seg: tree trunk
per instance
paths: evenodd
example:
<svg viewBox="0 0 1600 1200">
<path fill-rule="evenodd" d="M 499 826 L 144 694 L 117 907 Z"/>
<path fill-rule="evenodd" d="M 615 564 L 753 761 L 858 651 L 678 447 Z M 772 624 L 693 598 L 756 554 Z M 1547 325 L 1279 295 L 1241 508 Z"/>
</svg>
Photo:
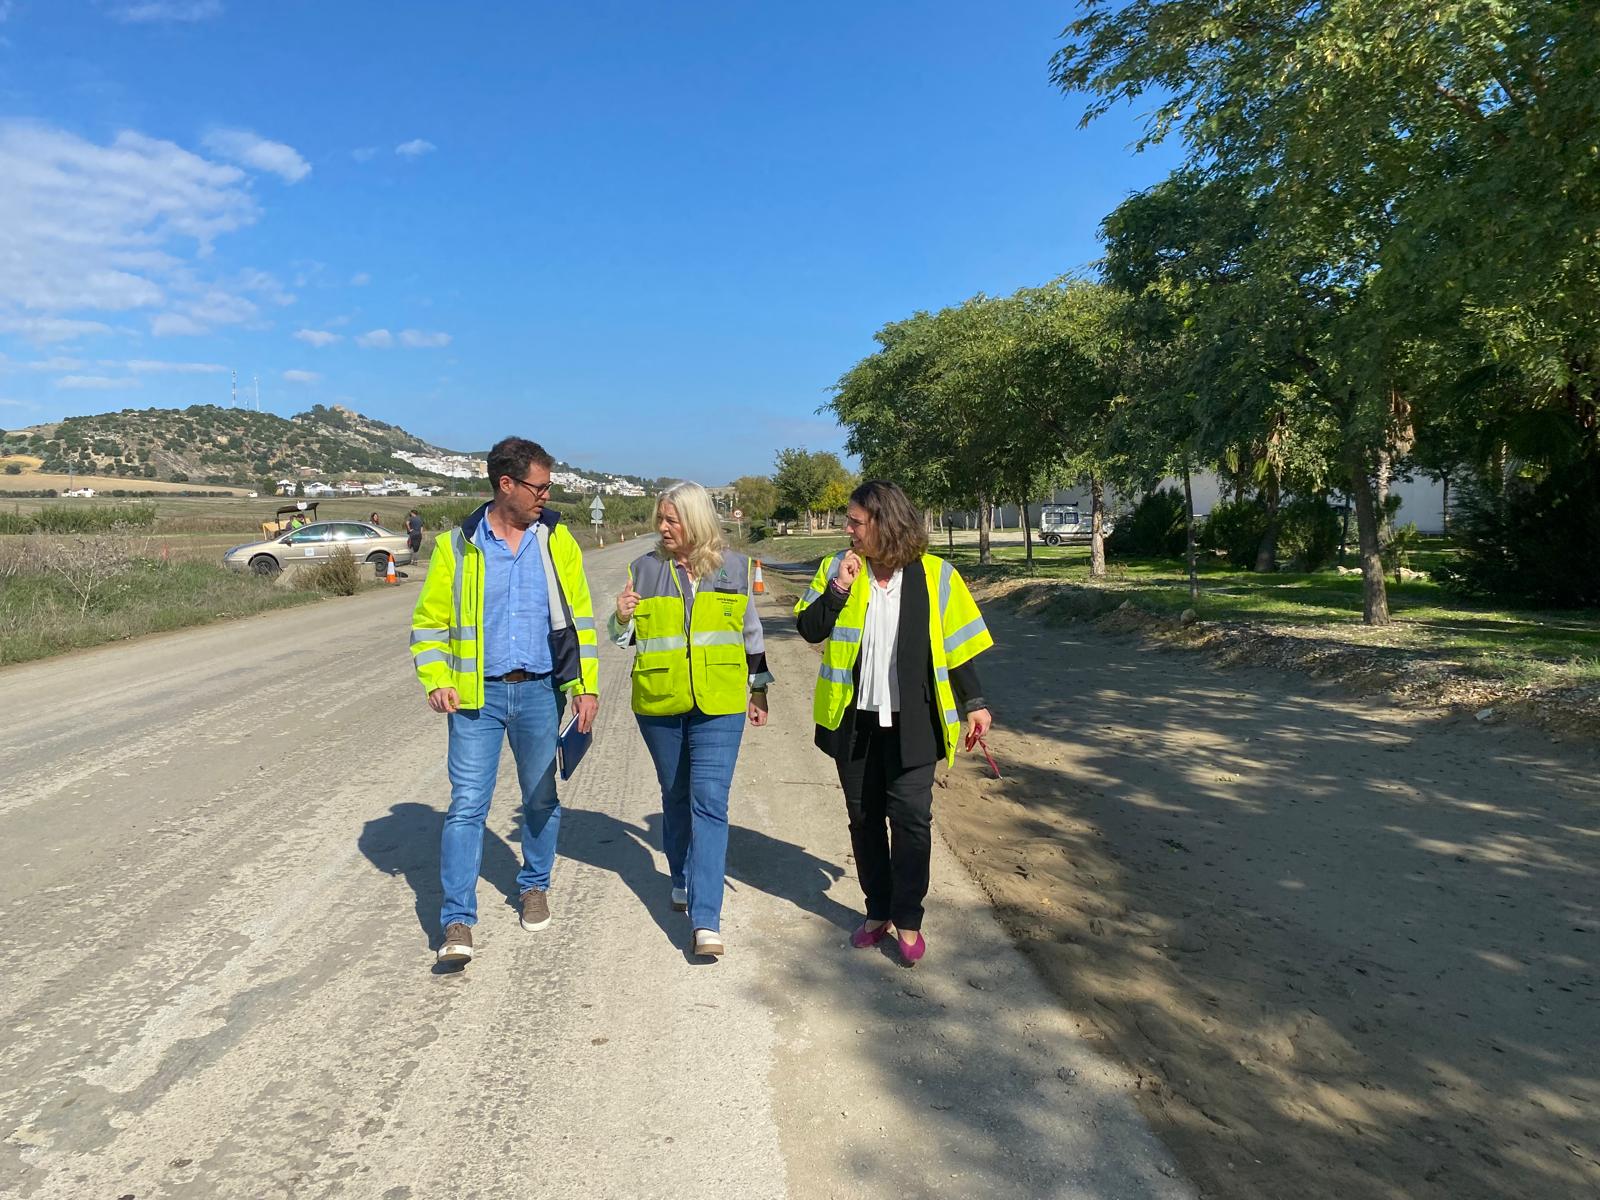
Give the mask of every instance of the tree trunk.
<svg viewBox="0 0 1600 1200">
<path fill-rule="evenodd" d="M 1191 602 L 1198 601 L 1198 588 L 1195 527 L 1191 472 L 1186 461 L 1183 473 L 1184 481 L 1186 532 L 1186 550 L 1189 584 L 1189 594 Z"/>
<path fill-rule="evenodd" d="M 1356 515 L 1361 568 L 1363 580 L 1363 619 L 1367 625 L 1388 625 L 1390 621 L 1381 553 L 1380 522 L 1373 482 L 1369 475 L 1366 455 L 1353 452 L 1350 465 L 1352 494 Z"/>
<path fill-rule="evenodd" d="M 1380 545 L 1388 543 L 1392 531 L 1392 522 L 1388 505 L 1393 469 L 1393 457 L 1387 448 L 1382 448 L 1377 453 L 1376 485 L 1375 494 L 1379 524 Z"/>
<path fill-rule="evenodd" d="M 1443 534 L 1448 538 L 1450 531 L 1450 495 L 1451 473 L 1443 470 L 1440 474 L 1442 489 L 1441 510 Z"/>
<path fill-rule="evenodd" d="M 1031 570 L 1034 559 L 1031 523 L 1028 518 L 1026 498 L 1018 501 L 1021 524 L 1024 533 L 1025 551 L 1025 561 Z"/>
<path fill-rule="evenodd" d="M 1103 480 L 1098 475 L 1090 475 L 1091 508 L 1091 561 L 1090 574 L 1091 578 L 1103 578 L 1106 573 L 1105 539 L 1103 530 L 1104 488 Z"/>
<path fill-rule="evenodd" d="M 1268 469 L 1265 492 L 1267 515 L 1267 524 L 1258 551 L 1255 567 L 1256 572 L 1272 572 L 1277 569 L 1276 548 L 1279 534 L 1281 499 L 1281 491 L 1278 472 Z"/>
<path fill-rule="evenodd" d="M 815 510 L 808 508 L 806 512 L 808 535 L 814 535 L 816 531 L 815 514 Z"/>
<path fill-rule="evenodd" d="M 993 509 L 986 497 L 980 497 L 978 513 L 979 553 L 979 563 L 986 565 L 991 562 L 990 532 L 992 527 Z"/>
</svg>

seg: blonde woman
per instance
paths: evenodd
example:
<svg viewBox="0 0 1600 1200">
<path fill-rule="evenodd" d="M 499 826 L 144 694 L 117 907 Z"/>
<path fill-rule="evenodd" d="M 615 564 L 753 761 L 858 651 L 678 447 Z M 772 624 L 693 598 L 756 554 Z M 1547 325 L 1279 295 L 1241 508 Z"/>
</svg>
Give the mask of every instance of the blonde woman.
<svg viewBox="0 0 1600 1200">
<path fill-rule="evenodd" d="M 657 547 L 630 564 L 628 581 L 608 624 L 617 645 L 637 647 L 632 673 L 632 706 L 658 775 L 663 805 L 663 847 L 670 871 L 673 906 L 689 915 L 696 954 L 720 957 L 725 949 L 720 926 L 728 832 L 729 793 L 745 721 L 759 728 L 768 722 L 767 687 L 773 679 L 767 669 L 762 628 L 754 606 L 750 559 L 727 548 L 711 497 L 701 485 L 685 481 L 663 492 L 656 505 Z"/>
</svg>

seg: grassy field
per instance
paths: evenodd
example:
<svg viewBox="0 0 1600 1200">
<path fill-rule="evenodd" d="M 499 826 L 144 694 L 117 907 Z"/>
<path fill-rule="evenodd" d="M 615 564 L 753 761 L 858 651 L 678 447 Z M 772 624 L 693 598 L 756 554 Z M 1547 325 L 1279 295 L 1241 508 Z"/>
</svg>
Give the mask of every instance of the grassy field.
<svg viewBox="0 0 1600 1200">
<path fill-rule="evenodd" d="M 39 472 L 37 468 L 43 460 L 27 455 L 0 455 L 0 497 L 9 492 L 55 489 L 59 492 L 69 488 L 86 487 L 108 491 L 115 489 L 146 492 L 171 493 L 189 490 L 226 491 L 244 498 L 248 490 L 200 483 L 179 483 L 109 475 L 70 475 Z M 8 463 L 23 466 L 23 474 L 13 475 L 4 473 L 4 468 Z"/>
<path fill-rule="evenodd" d="M 0 496 L 0 512 L 30 513 L 47 506 L 89 506 L 112 507 L 137 504 L 156 508 L 155 533 L 239 533 L 228 545 L 246 541 L 252 533 L 258 537 L 261 521 L 272 517 L 278 507 L 297 502 L 283 497 L 205 497 L 161 496 L 121 499 L 98 496 L 86 499 L 60 499 Z M 319 519 L 364 520 L 376 511 L 385 528 L 401 530 L 406 513 L 419 502 L 409 497 L 339 498 L 317 501 Z"/>
<path fill-rule="evenodd" d="M 45 509 L 112 510 L 124 505 L 156 510 L 154 524 L 136 531 L 78 535 L 26 534 L 0 535 L 0 664 L 17 663 L 103 643 L 307 603 L 322 597 L 303 580 L 277 584 L 225 570 L 220 563 L 227 548 L 260 538 L 260 522 L 286 500 L 276 498 L 156 496 L 135 500 L 22 498 L 0 499 L 0 513 L 33 514 Z M 322 501 L 319 517 L 360 519 L 377 510 L 383 523 L 397 529 L 413 502 L 408 497 Z"/>
<path fill-rule="evenodd" d="M 320 593 L 230 572 L 212 563 L 131 557 L 114 547 L 98 567 L 62 559 L 60 547 L 18 545 L 17 538 L 0 547 L 0 665 L 18 663 L 114 641 L 308 603 L 321 597 Z"/>
<path fill-rule="evenodd" d="M 1388 598 L 1394 625 L 1376 630 L 1362 624 L 1362 580 L 1356 574 L 1258 574 L 1203 561 L 1199 570 L 1200 599 L 1190 600 L 1185 562 L 1180 559 L 1111 561 L 1104 579 L 1090 579 L 1088 546 L 1034 547 L 1034 562 L 1025 562 L 1025 550 L 1014 531 L 993 547 L 991 565 L 979 565 L 976 545 L 958 532 L 953 550 L 938 536 L 931 551 L 954 562 L 974 586 L 1029 580 L 1060 584 L 1062 594 L 1052 610 L 1062 617 L 1100 615 L 1131 599 L 1140 610 L 1174 618 L 1192 607 L 1200 621 L 1245 624 L 1292 636 L 1397 650 L 1509 687 L 1600 686 L 1600 612 L 1507 609 L 1455 597 L 1430 579 L 1388 580 Z M 751 552 L 772 562 L 809 563 L 848 544 L 839 536 L 773 538 L 751 546 Z M 1442 538 L 1425 539 L 1409 565 L 1416 570 L 1427 571 L 1449 559 L 1453 552 Z"/>
<path fill-rule="evenodd" d="M 1111 561 L 1106 579 L 1090 580 L 1087 547 L 1046 548 L 1029 568 L 1019 547 L 998 547 L 993 565 L 979 567 L 975 548 L 959 546 L 948 555 L 972 581 L 1026 578 L 1057 580 L 1075 592 L 1094 597 L 1101 611 L 1131 598 L 1142 609 L 1175 617 L 1191 607 L 1202 621 L 1247 622 L 1288 633 L 1314 628 L 1326 637 L 1343 637 L 1363 645 L 1403 648 L 1510 686 L 1585 686 L 1600 683 L 1600 615 L 1592 611 L 1546 611 L 1501 608 L 1456 597 L 1428 578 L 1387 583 L 1393 626 L 1372 630 L 1362 623 L 1362 582 L 1359 575 L 1277 573 L 1264 575 L 1208 564 L 1199 571 L 1200 597 L 1190 601 L 1185 564 L 1180 560 Z M 1434 544 L 1417 557 L 1430 566 L 1449 554 L 1448 548 Z"/>
</svg>

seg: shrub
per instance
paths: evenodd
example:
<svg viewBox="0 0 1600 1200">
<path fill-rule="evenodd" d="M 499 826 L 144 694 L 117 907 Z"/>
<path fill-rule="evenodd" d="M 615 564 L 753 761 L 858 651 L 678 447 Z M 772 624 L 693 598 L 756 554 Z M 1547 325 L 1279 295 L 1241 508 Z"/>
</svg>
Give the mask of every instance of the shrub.
<svg viewBox="0 0 1600 1200">
<path fill-rule="evenodd" d="M 1200 550 L 1220 555 L 1236 568 L 1249 570 L 1255 567 L 1260 546 L 1267 530 L 1267 512 L 1264 505 L 1254 500 L 1236 500 L 1219 503 L 1212 509 L 1198 534 L 1197 543 Z"/>
<path fill-rule="evenodd" d="M 1145 496 L 1126 520 L 1119 522 L 1107 542 L 1108 553 L 1120 556 L 1162 557 L 1180 557 L 1186 553 L 1185 502 L 1182 491 L 1169 488 L 1151 492 Z"/>
<path fill-rule="evenodd" d="M 360 569 L 355 558 L 347 547 L 341 546 L 324 562 L 318 564 L 310 571 L 308 582 L 317 590 L 336 595 L 353 595 L 361 588 Z"/>
<path fill-rule="evenodd" d="M 52 533 L 79 533 L 150 528 L 155 524 L 156 510 L 152 505 L 136 504 L 108 506 L 68 504 L 42 507 L 33 517 L 34 528 L 39 532 Z"/>
<path fill-rule="evenodd" d="M 0 534 L 24 534 L 33 532 L 35 528 L 32 517 L 15 512 L 0 512 Z"/>
<path fill-rule="evenodd" d="M 1419 542 L 1419 534 L 1415 523 L 1410 522 L 1392 530 L 1386 543 L 1381 549 L 1381 559 L 1385 570 L 1395 574 L 1397 583 L 1401 582 L 1400 570 L 1408 566 Z"/>
<path fill-rule="evenodd" d="M 4 470 L 5 474 L 14 476 L 22 474 L 22 468 L 20 464 L 14 463 L 10 463 L 5 466 Z"/>
<path fill-rule="evenodd" d="M 418 506 L 418 512 L 426 528 L 434 530 L 447 529 L 457 525 L 474 511 L 482 505 L 483 501 L 474 499 L 452 499 L 425 503 Z"/>
<path fill-rule="evenodd" d="M 1333 563 L 1337 557 L 1342 534 L 1342 520 L 1339 512 L 1322 496 L 1300 496 L 1281 507 L 1278 552 L 1279 560 L 1290 569 L 1310 573 Z"/>
<path fill-rule="evenodd" d="M 1456 592 L 1575 608 L 1600 605 L 1600 459 L 1588 458 L 1551 468 L 1540 480 L 1514 480 L 1502 490 L 1472 482 L 1460 490 L 1452 528 L 1459 549 L 1456 562 L 1434 570 L 1434 576 Z"/>
</svg>

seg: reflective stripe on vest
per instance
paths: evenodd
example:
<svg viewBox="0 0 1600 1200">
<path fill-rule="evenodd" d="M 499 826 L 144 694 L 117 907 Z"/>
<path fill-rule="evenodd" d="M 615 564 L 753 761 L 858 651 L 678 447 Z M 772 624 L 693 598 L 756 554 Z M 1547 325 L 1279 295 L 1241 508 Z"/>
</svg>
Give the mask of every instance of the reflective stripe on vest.
<svg viewBox="0 0 1600 1200">
<path fill-rule="evenodd" d="M 630 565 L 630 580 L 640 599 L 633 618 L 637 649 L 632 674 L 633 711 L 645 715 L 680 715 L 696 709 L 710 716 L 743 712 L 747 701 L 748 670 L 743 629 L 752 584 L 748 558 L 726 551 L 722 567 L 710 578 L 696 582 L 693 605 L 685 617 L 685 594 L 674 566 L 652 552 Z"/>
<path fill-rule="evenodd" d="M 994 643 L 965 585 L 949 563 L 929 554 L 921 559 L 929 597 L 929 635 L 937 710 L 944 729 L 944 748 L 947 761 L 953 761 L 959 738 L 960 718 L 950 681 L 950 667 L 961 665 Z M 870 567 L 864 564 L 824 647 L 814 695 L 813 715 L 816 723 L 829 730 L 838 729 L 854 696 L 854 673 L 872 591 Z M 795 609 L 797 614 L 818 599 L 836 576 L 843 553 L 825 559 Z"/>
</svg>

